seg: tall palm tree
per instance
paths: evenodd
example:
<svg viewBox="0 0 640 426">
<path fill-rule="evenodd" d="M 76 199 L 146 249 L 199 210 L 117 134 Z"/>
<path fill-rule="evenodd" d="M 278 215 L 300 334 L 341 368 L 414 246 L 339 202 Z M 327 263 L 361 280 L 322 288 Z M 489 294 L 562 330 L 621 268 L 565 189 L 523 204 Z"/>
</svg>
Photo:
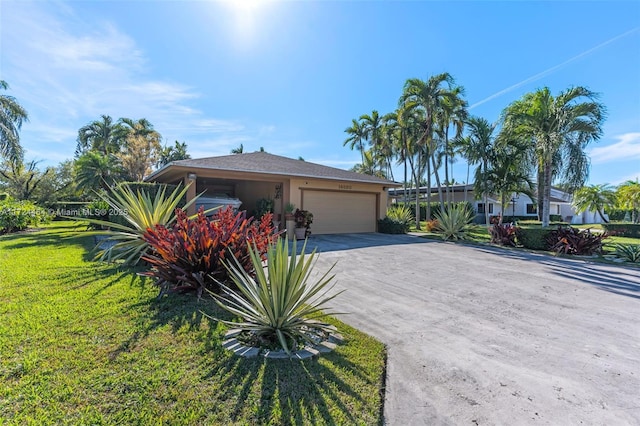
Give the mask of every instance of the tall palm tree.
<svg viewBox="0 0 640 426">
<path fill-rule="evenodd" d="M 430 194 L 431 182 L 431 167 L 429 159 L 435 167 L 436 151 L 436 141 L 434 137 L 437 113 L 441 108 L 446 99 L 455 97 L 450 88 L 454 81 L 452 76 L 448 73 L 442 73 L 431 77 L 426 81 L 418 79 L 408 79 L 405 84 L 400 100 L 400 104 L 410 109 L 417 109 L 422 111 L 422 133 L 417 143 L 417 147 L 426 154 L 427 194 Z M 438 187 L 440 187 L 439 176 L 436 167 L 434 174 Z M 427 218 L 430 218 L 430 204 L 427 202 Z M 420 184 L 416 181 L 416 188 Z"/>
<path fill-rule="evenodd" d="M 589 161 L 584 149 L 591 141 L 598 140 L 602 134 L 602 124 L 605 118 L 605 107 L 597 101 L 597 94 L 579 85 L 562 92 L 554 97 L 546 87 L 525 95 L 507 107 L 503 113 L 504 126 L 517 135 L 532 142 L 531 148 L 535 152 L 536 164 L 538 172 L 538 196 L 541 203 L 541 220 L 544 227 L 549 226 L 551 187 L 555 177 L 566 183 L 571 188 L 577 188 L 585 182 L 589 171 Z"/>
<path fill-rule="evenodd" d="M 392 112 L 384 115 L 382 119 L 383 124 L 382 131 L 382 136 L 378 150 L 384 164 L 385 173 L 389 179 L 394 180 L 393 169 L 392 164 L 398 153 L 398 149 L 402 149 L 400 140 L 401 136 L 400 129 L 397 120 L 397 112 Z M 405 172 L 405 181 L 406 179 L 406 170 Z M 406 161 L 405 163 L 405 171 L 406 169 Z"/>
<path fill-rule="evenodd" d="M 604 215 L 604 210 L 614 206 L 616 202 L 616 194 L 612 187 L 607 184 L 595 185 L 585 186 L 576 191 L 573 196 L 573 204 L 577 212 L 581 213 L 589 210 L 596 211 L 599 215 L 603 222 L 608 223 L 608 219 Z"/>
<path fill-rule="evenodd" d="M 494 146 L 494 132 L 496 125 L 489 123 L 486 119 L 479 117 L 471 117 L 466 120 L 467 137 L 460 138 L 461 150 L 469 165 L 478 165 L 474 173 L 475 177 L 474 192 L 482 195 L 485 208 L 485 223 L 489 224 L 488 199 L 488 194 L 491 192 L 492 188 L 487 187 L 484 177 L 488 172 L 491 160 L 492 151 Z"/>
<path fill-rule="evenodd" d="M 19 131 L 23 123 L 28 120 L 28 116 L 27 112 L 16 100 L 13 96 L 7 95 L 0 95 L 0 155 L 5 157 L 11 161 L 17 161 L 22 159 L 23 152 L 19 138 Z M 4 90 L 8 90 L 9 86 L 4 80 L 0 80 L 0 89 Z"/>
<path fill-rule="evenodd" d="M 161 149 L 157 163 L 157 167 L 162 167 L 162 166 L 171 162 L 186 159 L 190 159 L 191 157 L 187 152 L 187 145 L 185 141 L 181 143 L 176 140 L 173 146 L 166 146 Z"/>
<path fill-rule="evenodd" d="M 382 178 L 386 178 L 384 171 L 380 167 L 380 159 L 376 157 L 376 153 L 373 149 L 369 149 L 364 152 L 364 162 L 355 165 L 351 170 L 355 172 L 374 176 Z"/>
<path fill-rule="evenodd" d="M 344 141 L 343 146 L 349 145 L 349 147 L 352 151 L 355 147 L 360 151 L 361 155 L 362 163 L 364 163 L 364 143 L 367 139 L 365 127 L 363 123 L 356 120 L 352 118 L 352 125 L 343 131 L 350 136 Z"/>
<path fill-rule="evenodd" d="M 78 156 L 88 151 L 96 151 L 106 155 L 119 153 L 129 132 L 129 130 L 119 122 L 114 122 L 110 116 L 106 115 L 102 115 L 100 120 L 94 121 L 80 128 L 78 132 L 76 154 Z"/>
</svg>

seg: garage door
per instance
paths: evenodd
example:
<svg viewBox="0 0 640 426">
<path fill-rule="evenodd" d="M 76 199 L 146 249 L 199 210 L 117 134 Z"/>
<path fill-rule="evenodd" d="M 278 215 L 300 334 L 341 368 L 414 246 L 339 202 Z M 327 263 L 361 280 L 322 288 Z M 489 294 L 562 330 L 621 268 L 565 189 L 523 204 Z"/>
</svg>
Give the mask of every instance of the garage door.
<svg viewBox="0 0 640 426">
<path fill-rule="evenodd" d="M 302 197 L 303 208 L 309 211 L 315 216 L 311 228 L 312 233 L 321 234 L 376 232 L 376 221 L 377 201 L 376 194 L 365 193 L 303 190 Z"/>
</svg>

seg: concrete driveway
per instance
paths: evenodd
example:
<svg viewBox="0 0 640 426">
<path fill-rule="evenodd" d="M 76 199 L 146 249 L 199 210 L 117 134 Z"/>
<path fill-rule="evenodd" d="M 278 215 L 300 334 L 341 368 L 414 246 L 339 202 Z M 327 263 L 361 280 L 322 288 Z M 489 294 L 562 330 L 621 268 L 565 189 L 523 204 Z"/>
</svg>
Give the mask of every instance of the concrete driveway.
<svg viewBox="0 0 640 426">
<path fill-rule="evenodd" d="M 313 237 L 309 242 L 321 251 L 316 270 L 323 271 L 336 261 L 337 288 L 348 290 L 331 302 L 336 311 L 351 312 L 340 319 L 383 341 L 388 347 L 388 365 L 386 386 L 385 419 L 388 425 L 588 424 L 609 425 L 640 424 L 640 269 L 611 266 L 485 247 L 475 247 L 422 239 L 408 235 L 355 234 Z"/>
</svg>

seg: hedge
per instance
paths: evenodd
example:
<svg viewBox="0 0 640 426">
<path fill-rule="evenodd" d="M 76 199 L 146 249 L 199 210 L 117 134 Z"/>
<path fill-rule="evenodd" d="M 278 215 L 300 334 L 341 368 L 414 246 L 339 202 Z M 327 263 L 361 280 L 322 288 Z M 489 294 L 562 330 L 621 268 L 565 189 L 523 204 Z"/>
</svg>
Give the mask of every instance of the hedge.
<svg viewBox="0 0 640 426">
<path fill-rule="evenodd" d="M 383 219 L 378 220 L 378 232 L 386 234 L 404 234 L 408 232 L 408 227 L 405 223 L 398 221 L 386 217 Z"/>
<path fill-rule="evenodd" d="M 431 218 L 429 219 L 434 219 L 436 214 L 440 212 L 440 202 L 431 202 Z M 420 221 L 426 221 L 426 213 L 427 203 L 421 201 L 420 206 Z M 413 217 L 415 220 L 415 203 L 407 203 L 407 204 L 411 211 Z M 470 210 L 475 212 L 472 203 L 467 202 L 468 207 Z M 462 204 L 465 202 L 456 202 L 452 205 Z M 401 201 L 398 205 L 405 205 Z"/>
<path fill-rule="evenodd" d="M 614 235 L 626 237 L 640 238 L 640 224 L 624 223 L 603 223 L 602 226 L 606 231 Z"/>
<path fill-rule="evenodd" d="M 549 247 L 546 239 L 550 232 L 555 229 L 550 227 L 545 228 L 539 227 L 518 227 L 516 231 L 516 237 L 519 244 L 526 248 L 536 250 L 547 250 Z"/>
</svg>

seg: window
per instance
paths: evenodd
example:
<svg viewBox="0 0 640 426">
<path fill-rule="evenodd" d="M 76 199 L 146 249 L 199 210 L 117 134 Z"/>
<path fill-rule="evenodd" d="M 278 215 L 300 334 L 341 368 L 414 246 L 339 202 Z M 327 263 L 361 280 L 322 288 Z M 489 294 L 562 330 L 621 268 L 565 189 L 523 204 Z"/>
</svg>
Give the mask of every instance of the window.
<svg viewBox="0 0 640 426">
<path fill-rule="evenodd" d="M 535 204 L 526 204 L 526 212 L 528 215 L 537 214 L 537 205 Z"/>
<path fill-rule="evenodd" d="M 485 204 L 483 203 L 478 203 L 477 208 L 477 212 L 480 214 L 484 214 L 485 212 Z M 494 209 L 493 208 L 493 203 L 489 203 L 488 206 L 488 213 L 492 214 Z"/>
</svg>

